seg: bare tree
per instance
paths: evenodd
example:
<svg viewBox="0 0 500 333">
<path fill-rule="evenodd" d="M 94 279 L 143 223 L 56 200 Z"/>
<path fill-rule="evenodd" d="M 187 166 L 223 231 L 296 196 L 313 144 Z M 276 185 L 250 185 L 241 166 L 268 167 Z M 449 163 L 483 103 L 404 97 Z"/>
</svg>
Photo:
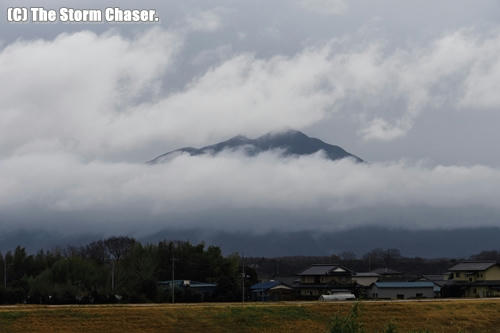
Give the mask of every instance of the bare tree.
<svg viewBox="0 0 500 333">
<path fill-rule="evenodd" d="M 112 237 L 104 240 L 104 245 L 111 258 L 112 267 L 111 288 L 113 291 L 115 288 L 115 284 L 117 272 L 116 271 L 116 267 L 121 258 L 125 256 L 132 248 L 136 242 L 135 239 L 128 237 L 121 236 L 119 237 Z"/>
</svg>

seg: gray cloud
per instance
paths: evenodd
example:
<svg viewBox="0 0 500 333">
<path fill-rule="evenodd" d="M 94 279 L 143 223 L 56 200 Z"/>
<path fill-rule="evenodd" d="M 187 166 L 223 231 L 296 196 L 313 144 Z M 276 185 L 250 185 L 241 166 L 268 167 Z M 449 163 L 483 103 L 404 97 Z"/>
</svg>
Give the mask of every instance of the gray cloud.
<svg viewBox="0 0 500 333">
<path fill-rule="evenodd" d="M 47 221 L 46 227 L 63 229 L 71 225 L 72 232 L 114 230 L 135 232 L 139 230 L 153 232 L 169 227 L 197 227 L 215 229 L 246 230 L 250 227 L 246 217 L 236 218 L 241 212 L 252 212 L 265 218 L 252 221 L 251 227 L 262 231 L 285 227 L 289 230 L 336 230 L 369 224 L 413 228 L 490 226 L 498 224 L 495 219 L 471 220 L 447 220 L 437 221 L 431 212 L 444 209 L 451 211 L 469 207 L 474 211 L 500 212 L 497 198 L 500 181 L 500 170 L 481 166 L 472 167 L 409 165 L 404 162 L 361 164 L 347 160 L 332 162 L 323 158 L 321 154 L 308 157 L 283 159 L 274 153 L 268 153 L 252 158 L 236 153 L 223 153 L 215 157 L 206 156 L 194 157 L 181 155 L 167 163 L 153 166 L 127 163 L 85 162 L 75 156 L 66 154 L 50 154 L 17 156 L 0 162 L 0 206 L 5 221 L 14 216 L 17 226 L 33 224 L 40 216 Z M 397 222 L 393 219 L 406 211 Z M 7 222 L 3 228 L 14 227 Z M 392 214 L 392 219 L 383 220 Z M 73 225 L 72 220 L 81 221 Z"/>
<path fill-rule="evenodd" d="M 268 10 L 253 4 L 222 0 L 212 4 L 198 1 L 174 2 L 145 1 L 143 6 L 158 7 L 162 20 L 160 25 L 1 25 L 5 33 L 0 51 L 0 218 L 4 228 L 38 225 L 76 231 L 95 230 L 156 230 L 170 226 L 246 229 L 252 214 L 261 218 L 250 222 L 266 230 L 285 226 L 291 229 L 337 229 L 374 224 L 412 228 L 498 226 L 499 162 L 496 152 L 500 75 L 500 31 L 494 13 L 499 4 L 489 0 L 473 5 L 451 1 L 413 4 L 398 1 L 366 2 L 323 1 L 261 2 Z M 374 163 L 329 162 L 320 156 L 281 160 L 272 152 L 251 160 L 241 155 L 227 153 L 217 157 L 179 157 L 165 165 L 145 166 L 142 162 L 178 146 L 207 144 L 239 134 L 252 136 L 288 127 L 304 130 L 347 149 Z M 101 1 L 87 1 L 84 7 L 102 7 Z M 454 13 L 445 17 L 432 16 L 441 10 Z M 45 6 L 61 6 L 61 1 L 47 1 Z M 64 2 L 64 6 L 82 6 L 81 2 Z M 119 6 L 135 6 L 137 2 L 123 1 Z M 318 6 L 332 5 L 319 14 Z M 471 10 L 456 12 L 461 5 Z"/>
<path fill-rule="evenodd" d="M 278 55 L 265 59 L 246 53 L 231 56 L 194 78 L 183 88 L 165 95 L 160 91 L 167 85 L 186 35 L 154 28 L 130 39 L 111 32 L 100 35 L 84 32 L 61 36 L 51 41 L 41 40 L 11 43 L 0 52 L 2 80 L 0 84 L 5 96 L 0 103 L 3 112 L 0 124 L 3 151 L 19 153 L 42 149 L 61 149 L 77 152 L 91 158 L 105 158 L 109 155 L 163 142 L 174 144 L 199 144 L 237 134 L 257 135 L 268 131 L 290 127 L 299 129 L 314 125 L 336 112 L 348 112 L 358 118 L 358 132 L 365 140 L 394 140 L 409 133 L 422 112 L 437 112 L 443 108 L 469 112 L 471 107 L 491 109 L 499 106 L 495 87 L 499 85 L 497 71 L 499 64 L 496 55 L 500 45 L 499 34 L 483 37 L 467 31 L 454 32 L 424 46 L 397 50 L 387 53 L 380 42 L 361 43 L 352 47 L 350 42 L 332 41 L 320 46 L 306 48 L 293 56 Z M 36 114 L 40 119 L 36 122 L 28 121 Z M 54 127 L 54 118 L 59 125 Z"/>
</svg>

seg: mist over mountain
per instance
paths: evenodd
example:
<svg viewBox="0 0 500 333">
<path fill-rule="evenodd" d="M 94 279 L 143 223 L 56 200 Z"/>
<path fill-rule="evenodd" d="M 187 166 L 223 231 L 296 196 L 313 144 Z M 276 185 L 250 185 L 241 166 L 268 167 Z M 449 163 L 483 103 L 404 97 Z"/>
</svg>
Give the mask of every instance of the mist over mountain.
<svg viewBox="0 0 500 333">
<path fill-rule="evenodd" d="M 322 151 L 329 160 L 337 160 L 345 158 L 351 158 L 358 162 L 364 162 L 361 158 L 349 153 L 339 146 L 328 144 L 319 139 L 310 137 L 300 131 L 292 130 L 282 132 L 266 134 L 255 139 L 251 139 L 240 135 L 222 142 L 200 148 L 187 147 L 171 151 L 161 155 L 148 162 L 152 164 L 165 162 L 179 154 L 185 153 L 194 156 L 206 154 L 215 155 L 224 151 L 242 151 L 249 156 L 254 156 L 264 152 L 276 150 L 281 151 L 283 156 L 295 156 L 310 155 Z"/>
<path fill-rule="evenodd" d="M 351 251 L 360 256 L 369 251 L 376 248 L 399 248 L 404 256 L 431 258 L 447 257 L 452 258 L 465 258 L 485 250 L 498 250 L 498 239 L 500 239 L 500 228 L 469 228 L 425 230 L 409 230 L 397 228 L 373 227 L 360 227 L 336 232 L 293 231 L 275 231 L 261 234 L 248 232 L 226 231 L 211 231 L 199 228 L 187 229 L 168 229 L 145 236 L 137 237 L 142 242 L 156 242 L 162 240 L 176 240 L 220 246 L 225 255 L 237 252 L 246 256 L 263 257 L 297 256 L 326 256 Z M 13 250 L 18 245 L 25 247 L 28 251 L 33 253 L 41 249 L 52 249 L 56 247 L 77 246 L 84 245 L 92 241 L 109 237 L 98 233 L 92 233 L 69 236 L 41 230 L 20 230 L 15 232 L 3 233 L 0 237 L 0 251 L 4 253 L 9 250 Z"/>
</svg>

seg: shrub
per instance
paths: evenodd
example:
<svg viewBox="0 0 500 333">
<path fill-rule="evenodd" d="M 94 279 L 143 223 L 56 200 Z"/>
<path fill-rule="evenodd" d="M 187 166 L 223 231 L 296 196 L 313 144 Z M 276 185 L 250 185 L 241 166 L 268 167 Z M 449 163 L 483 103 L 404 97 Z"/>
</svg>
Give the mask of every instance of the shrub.
<svg viewBox="0 0 500 333">
<path fill-rule="evenodd" d="M 347 316 L 341 316 L 337 315 L 334 317 L 330 331 L 330 333 L 364 333 L 365 331 L 362 323 L 359 319 L 360 306 L 359 303 L 355 303 L 350 312 Z"/>
</svg>

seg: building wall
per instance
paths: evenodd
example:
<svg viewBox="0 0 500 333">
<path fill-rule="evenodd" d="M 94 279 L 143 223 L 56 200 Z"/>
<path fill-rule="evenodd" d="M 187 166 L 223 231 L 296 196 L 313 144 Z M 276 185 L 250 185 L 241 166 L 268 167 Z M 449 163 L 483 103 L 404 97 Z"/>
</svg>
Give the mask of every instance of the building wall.
<svg viewBox="0 0 500 333">
<path fill-rule="evenodd" d="M 301 282 L 305 284 L 311 284 L 315 283 L 315 277 L 313 276 L 302 276 L 301 278 Z"/>
<path fill-rule="evenodd" d="M 300 295 L 303 296 L 319 296 L 320 294 L 318 290 L 316 289 L 301 289 L 300 291 Z"/>
<path fill-rule="evenodd" d="M 478 287 L 470 286 L 465 290 L 464 297 L 471 298 L 496 297 L 500 297 L 500 290 L 496 290 L 488 287 L 482 286 Z"/>
<path fill-rule="evenodd" d="M 378 281 L 378 277 L 354 277 L 351 279 L 360 285 L 365 286 L 369 286 L 374 283 Z"/>
<path fill-rule="evenodd" d="M 459 272 L 453 272 L 452 280 L 456 281 L 473 282 L 484 279 L 484 272 L 468 272 L 463 271 Z"/>
<path fill-rule="evenodd" d="M 289 288 L 285 289 L 286 288 L 277 288 L 279 289 L 260 290 L 256 290 L 252 291 L 252 299 L 255 301 L 287 301 L 295 299 L 295 293 L 293 289 Z"/>
<path fill-rule="evenodd" d="M 485 276 L 484 279 L 488 281 L 500 281 L 500 265 L 496 265 L 487 270 L 484 275 Z"/>
<path fill-rule="evenodd" d="M 343 283 L 349 283 L 351 280 L 352 279 L 348 276 L 322 276 L 320 279 L 320 283 L 330 283 L 334 282 Z"/>
<path fill-rule="evenodd" d="M 369 291 L 367 295 L 371 298 L 388 299 L 401 299 L 424 298 L 434 298 L 434 292 L 433 287 L 419 288 L 379 288 L 374 285 Z M 404 297 L 400 297 L 401 294 Z"/>
<path fill-rule="evenodd" d="M 287 289 L 282 288 L 278 289 L 274 289 L 270 290 L 270 300 L 275 301 L 287 301 L 292 300 L 296 297 L 294 297 L 294 291 L 291 289 Z"/>
<path fill-rule="evenodd" d="M 306 288 L 302 288 L 301 290 L 300 288 L 300 296 L 307 297 L 318 297 L 321 295 L 326 294 L 330 291 L 328 289 L 310 288 L 311 289 Z"/>
<path fill-rule="evenodd" d="M 348 283 L 352 280 L 350 276 L 340 276 L 324 275 L 322 276 L 302 276 L 301 278 L 301 282 L 305 284 L 317 284 L 322 283 L 320 284 L 337 283 Z"/>
</svg>

